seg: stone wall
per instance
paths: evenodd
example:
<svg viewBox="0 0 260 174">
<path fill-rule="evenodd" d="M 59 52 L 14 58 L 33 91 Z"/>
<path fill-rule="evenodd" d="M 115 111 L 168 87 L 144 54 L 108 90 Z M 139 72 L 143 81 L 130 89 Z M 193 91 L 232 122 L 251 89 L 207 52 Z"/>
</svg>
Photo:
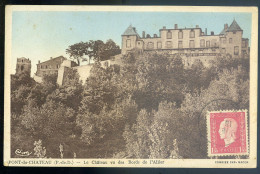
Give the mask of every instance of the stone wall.
<svg viewBox="0 0 260 174">
<path fill-rule="evenodd" d="M 70 65 L 73 65 L 69 63 L 69 60 L 66 60 L 66 62 L 64 61 L 58 71 L 58 75 L 57 82 L 58 85 L 63 85 L 63 81 L 67 71 L 70 68 L 76 69 L 79 75 L 79 80 L 82 81 L 82 82 L 84 85 L 87 79 L 90 75 L 90 73 L 91 69 L 94 64 L 85 65 L 81 66 L 77 66 L 73 67 Z M 109 60 L 103 61 L 100 62 L 102 67 L 104 67 L 104 68 L 114 64 L 122 64 L 121 60 L 122 54 L 114 56 Z"/>
<path fill-rule="evenodd" d="M 26 73 L 30 75 L 31 73 L 31 61 L 28 59 L 23 57 L 21 58 L 17 58 L 16 70 L 16 74 Z"/>
</svg>

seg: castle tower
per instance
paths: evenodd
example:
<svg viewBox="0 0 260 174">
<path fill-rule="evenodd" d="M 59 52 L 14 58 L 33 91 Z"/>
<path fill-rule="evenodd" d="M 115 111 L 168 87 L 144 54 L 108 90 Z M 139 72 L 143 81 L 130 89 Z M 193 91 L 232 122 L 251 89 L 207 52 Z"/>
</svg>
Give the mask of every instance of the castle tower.
<svg viewBox="0 0 260 174">
<path fill-rule="evenodd" d="M 136 42 L 140 37 L 136 31 L 135 27 L 132 27 L 132 25 L 130 25 L 121 36 L 122 36 L 122 49 L 121 53 L 124 55 L 125 54 L 129 51 L 135 48 L 136 48 Z"/>
<path fill-rule="evenodd" d="M 239 25 L 237 23 L 235 19 L 234 19 L 232 23 L 228 28 L 228 25 L 226 24 L 225 23 L 224 28 L 220 34 L 221 40 L 221 49 L 224 50 L 223 52 L 230 54 L 233 58 L 239 57 L 243 54 L 248 52 L 243 51 L 245 50 L 248 50 L 248 44 L 243 43 L 243 39 L 242 37 L 243 33 L 243 31 Z M 247 40 L 244 41 L 245 43 Z"/>
<path fill-rule="evenodd" d="M 23 57 L 21 58 L 17 58 L 16 71 L 16 75 L 24 73 L 26 73 L 30 75 L 31 73 L 31 59 L 30 61 L 28 57 L 28 59 Z"/>
</svg>

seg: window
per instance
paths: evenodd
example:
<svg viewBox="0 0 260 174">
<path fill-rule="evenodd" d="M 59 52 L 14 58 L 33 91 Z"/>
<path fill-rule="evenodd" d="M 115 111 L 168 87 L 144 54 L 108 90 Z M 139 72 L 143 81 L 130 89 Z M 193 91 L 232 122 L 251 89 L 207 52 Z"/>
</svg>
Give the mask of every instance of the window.
<svg viewBox="0 0 260 174">
<path fill-rule="evenodd" d="M 190 40 L 189 45 L 190 48 L 194 48 L 195 46 L 194 40 Z"/>
<path fill-rule="evenodd" d="M 180 31 L 178 33 L 178 39 L 183 39 L 183 33 L 184 32 Z"/>
<path fill-rule="evenodd" d="M 196 31 L 192 30 L 190 32 L 190 38 L 194 38 L 195 36 L 195 32 Z"/>
<path fill-rule="evenodd" d="M 128 39 L 126 41 L 126 48 L 130 48 L 131 46 L 131 41 L 132 40 Z"/>
<path fill-rule="evenodd" d="M 153 49 L 154 47 L 154 43 L 152 42 L 148 42 L 147 47 L 149 49 Z"/>
<path fill-rule="evenodd" d="M 226 42 L 226 38 L 222 38 L 222 43 L 225 44 Z"/>
<path fill-rule="evenodd" d="M 239 48 L 240 47 L 236 46 L 234 48 L 234 55 L 239 55 Z"/>
<path fill-rule="evenodd" d="M 157 48 L 160 49 L 162 48 L 162 43 L 161 42 L 157 42 Z"/>
<path fill-rule="evenodd" d="M 232 38 L 229 38 L 229 43 L 232 43 Z"/>
<path fill-rule="evenodd" d="M 211 45 L 214 47 L 218 46 L 217 45 L 217 40 L 216 39 L 212 39 L 211 41 Z"/>
<path fill-rule="evenodd" d="M 167 39 L 172 39 L 172 35 L 171 31 L 168 31 L 167 34 Z"/>
<path fill-rule="evenodd" d="M 184 42 L 180 41 L 178 43 L 178 48 L 183 48 L 183 43 Z"/>
<path fill-rule="evenodd" d="M 56 68 L 59 68 L 59 65 L 56 65 Z"/>
<path fill-rule="evenodd" d="M 167 49 L 168 48 L 172 48 L 172 42 L 171 41 L 167 41 L 166 44 Z"/>
<path fill-rule="evenodd" d="M 203 39 L 201 40 L 200 41 L 200 47 L 205 47 L 205 40 Z"/>
<path fill-rule="evenodd" d="M 48 65 L 45 66 L 47 70 L 48 66 Z"/>
<path fill-rule="evenodd" d="M 210 47 L 210 41 L 207 41 L 206 43 L 206 47 Z"/>
<path fill-rule="evenodd" d="M 245 48 L 246 46 L 246 41 L 244 39 L 242 42 L 242 47 Z"/>
<path fill-rule="evenodd" d="M 226 53 L 226 49 L 224 48 L 222 48 L 221 52 L 224 53 Z"/>
</svg>

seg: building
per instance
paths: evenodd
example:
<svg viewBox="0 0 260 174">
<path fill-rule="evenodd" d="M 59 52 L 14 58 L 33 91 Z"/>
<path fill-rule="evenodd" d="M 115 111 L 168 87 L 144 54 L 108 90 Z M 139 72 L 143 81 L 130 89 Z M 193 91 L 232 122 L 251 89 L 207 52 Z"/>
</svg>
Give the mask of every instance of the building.
<svg viewBox="0 0 260 174">
<path fill-rule="evenodd" d="M 91 72 L 91 68 L 92 68 L 94 64 L 83 65 L 79 66 L 75 66 L 74 62 L 70 60 L 65 60 L 61 65 L 58 71 L 57 84 L 61 86 L 64 84 L 64 79 L 67 74 L 68 70 L 68 69 L 72 69 L 76 70 L 79 76 L 79 80 L 84 84 L 89 76 L 90 76 Z M 121 59 L 121 55 L 115 55 L 117 56 L 113 56 L 113 58 L 108 60 L 102 61 L 99 62 L 102 67 L 105 68 L 109 67 L 111 65 L 122 65 Z"/>
<path fill-rule="evenodd" d="M 44 62 L 40 62 L 40 60 L 37 65 L 37 70 L 35 75 L 38 77 L 43 77 L 44 75 L 53 74 L 58 74 L 58 70 L 60 67 L 60 66 L 65 59 L 66 61 L 66 58 L 62 56 L 58 56 L 60 57 L 52 58 L 52 57 L 48 60 Z M 76 64 L 75 61 L 74 63 Z"/>
<path fill-rule="evenodd" d="M 16 75 L 18 75 L 22 73 L 26 73 L 30 75 L 31 73 L 31 60 L 28 59 L 30 58 L 26 58 L 22 57 L 23 58 L 17 58 L 16 71 Z"/>
<path fill-rule="evenodd" d="M 231 25 L 225 24 L 222 32 L 216 35 L 213 31 L 208 34 L 206 28 L 204 32 L 197 24 L 195 28 L 178 28 L 177 24 L 174 25 L 174 29 L 168 29 L 165 27 L 159 30 L 159 37 L 155 33 L 152 37 L 149 34 L 145 35 L 145 32 L 142 33 L 142 37 L 140 37 L 135 28 L 130 25 L 122 35 L 122 55 L 126 54 L 130 51 L 134 49 L 138 50 L 141 52 L 146 51 L 167 52 L 170 54 L 181 54 L 186 64 L 192 63 L 193 59 L 190 58 L 196 57 L 206 62 L 212 58 L 222 54 L 227 54 L 233 57 L 240 57 L 243 55 L 249 55 L 249 40 L 242 37 L 243 31 L 234 19 Z"/>
</svg>

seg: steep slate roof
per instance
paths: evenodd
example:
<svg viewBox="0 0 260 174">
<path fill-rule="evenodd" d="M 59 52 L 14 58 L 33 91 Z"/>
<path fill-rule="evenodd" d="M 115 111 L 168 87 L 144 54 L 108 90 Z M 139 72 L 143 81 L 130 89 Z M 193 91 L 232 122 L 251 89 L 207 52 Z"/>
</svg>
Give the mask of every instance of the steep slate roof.
<svg viewBox="0 0 260 174">
<path fill-rule="evenodd" d="M 133 28 L 131 24 L 125 31 L 122 35 L 123 36 L 131 36 L 135 35 L 139 37 L 139 36 L 134 27 Z"/>
<path fill-rule="evenodd" d="M 242 30 L 235 20 L 233 20 L 232 24 L 230 26 L 227 30 L 228 31 L 232 31 L 230 32 L 235 31 L 242 31 Z"/>
<path fill-rule="evenodd" d="M 229 29 L 227 27 L 225 30 L 225 28 L 221 31 L 220 35 L 225 35 L 227 30 Z"/>
</svg>

